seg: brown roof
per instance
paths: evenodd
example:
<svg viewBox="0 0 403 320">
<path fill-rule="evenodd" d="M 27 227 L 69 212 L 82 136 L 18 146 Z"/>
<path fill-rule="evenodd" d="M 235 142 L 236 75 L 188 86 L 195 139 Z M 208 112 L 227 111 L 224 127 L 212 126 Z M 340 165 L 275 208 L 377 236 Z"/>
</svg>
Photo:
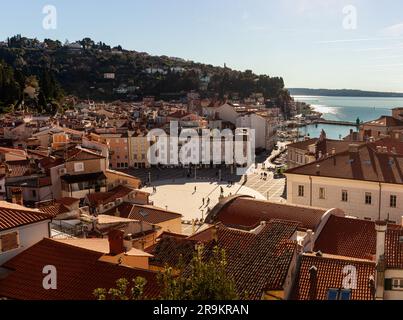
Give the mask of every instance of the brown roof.
<svg viewBox="0 0 403 320">
<path fill-rule="evenodd" d="M 266 201 L 257 200 L 246 196 L 233 196 L 223 200 L 216 206 L 206 218 L 206 223 L 215 223 L 220 222 L 227 226 L 250 230 L 256 227 L 262 221 L 269 221 L 273 219 L 279 219 L 300 222 L 302 228 L 315 230 L 321 219 L 327 210 L 318 208 L 294 205 L 277 203 Z"/>
<path fill-rule="evenodd" d="M 54 203 L 54 204 L 46 206 L 40 207 L 39 210 L 47 214 L 48 216 L 53 218 L 59 215 L 70 212 L 70 209 L 65 206 L 65 205 L 58 203 Z"/>
<path fill-rule="evenodd" d="M 287 145 L 287 148 L 294 148 L 298 149 L 305 150 L 311 145 L 316 143 L 319 139 L 318 138 L 314 138 L 312 139 L 308 139 L 294 143 L 290 144 Z"/>
<path fill-rule="evenodd" d="M 86 149 L 78 148 L 74 148 L 76 149 L 72 149 L 67 152 L 66 162 L 75 161 L 89 160 L 98 159 L 104 159 L 105 157 L 101 155 Z"/>
<path fill-rule="evenodd" d="M 391 116 L 381 116 L 381 117 L 375 120 L 372 120 L 364 123 L 364 125 L 369 126 L 381 126 L 390 127 L 399 126 L 403 126 L 403 121 L 402 121 Z"/>
<path fill-rule="evenodd" d="M 105 254 L 85 249 L 48 239 L 45 239 L 16 256 L 2 266 L 13 271 L 4 279 L 0 280 L 0 297 L 21 300 L 94 300 L 93 291 L 98 288 L 108 288 L 115 287 L 115 282 L 122 277 L 130 281 L 139 276 L 146 279 L 145 296 L 149 298 L 156 298 L 159 294 L 159 288 L 156 278 L 156 273 L 150 271 L 135 269 L 104 262 L 97 261 Z M 42 285 L 43 277 L 43 268 L 47 265 L 54 265 L 57 270 L 57 290 L 45 290 Z"/>
<path fill-rule="evenodd" d="M 282 290 L 284 282 L 297 246 L 296 242 L 290 241 L 297 229 L 298 223 L 277 220 L 273 220 L 262 226 L 260 232 L 255 233 L 232 229 L 219 224 L 206 229 L 186 239 L 166 236 L 156 245 L 148 250 L 155 256 L 150 260 L 150 264 L 176 266 L 180 256 L 185 264 L 189 263 L 194 252 L 196 243 L 201 242 L 205 245 L 204 256 L 207 259 L 211 257 L 216 246 L 225 250 L 227 263 L 227 272 L 235 282 L 238 293 L 241 298 L 261 299 L 266 290 Z M 217 242 L 213 237 L 213 228 L 216 228 Z"/>
<path fill-rule="evenodd" d="M 287 170 L 286 174 L 293 174 L 328 177 L 334 178 L 359 180 L 397 184 L 403 184 L 403 156 L 396 153 L 392 153 L 389 149 L 388 153 L 378 152 L 376 148 L 377 143 L 369 144 L 358 146 L 358 152 L 352 152 L 346 151 L 312 163 L 291 169 Z M 396 141 L 396 145 L 402 144 Z"/>
<path fill-rule="evenodd" d="M 30 161 L 28 160 L 21 160 L 17 161 L 8 161 L 6 162 L 7 166 L 10 171 L 10 173 L 6 174 L 10 177 L 16 177 L 25 176 L 29 174 L 30 168 Z"/>
<path fill-rule="evenodd" d="M 106 204 L 114 201 L 117 199 L 122 198 L 128 195 L 132 192 L 134 191 L 134 189 L 124 186 L 120 185 L 107 192 L 100 192 L 89 194 L 86 197 L 91 206 L 97 206 L 102 204 Z"/>
<path fill-rule="evenodd" d="M 183 218 L 181 214 L 173 212 L 160 208 L 148 205 L 133 205 L 133 207 L 128 218 L 141 221 L 145 221 L 152 224 L 157 224 L 171 220 Z"/>
<path fill-rule="evenodd" d="M 68 197 L 63 197 L 65 198 L 61 198 L 57 200 L 56 201 L 56 202 L 67 206 L 70 206 L 80 201 L 80 199 Z"/>
<path fill-rule="evenodd" d="M 0 201 L 0 231 L 2 231 L 22 226 L 42 221 L 49 219 L 47 215 L 39 211 L 31 210 L 27 208 L 2 201 Z"/>
<path fill-rule="evenodd" d="M 357 260 L 335 256 L 317 256 L 310 254 L 304 254 L 301 258 L 300 265 L 290 299 L 297 300 L 328 300 L 328 289 L 339 289 L 343 287 L 343 279 L 347 276 L 342 270 L 348 266 L 352 266 L 356 268 L 357 282 L 357 289 L 352 290 L 351 300 L 372 300 L 374 296 L 370 284 L 371 277 L 375 278 L 375 262 Z M 317 271 L 316 276 L 310 271 L 312 267 L 316 267 Z"/>
<path fill-rule="evenodd" d="M 47 157 L 45 158 L 44 158 L 39 161 L 39 165 L 45 170 L 49 170 L 54 167 L 58 166 L 64 163 L 64 159 L 59 158 Z"/>
<path fill-rule="evenodd" d="M 385 260 L 386 268 L 395 269 L 403 269 L 403 241 L 401 241 L 401 237 L 403 237 L 403 227 L 399 226 L 392 226 L 388 225 L 388 230 L 386 234 L 385 247 Z"/>
<path fill-rule="evenodd" d="M 314 251 L 320 251 L 329 254 L 361 259 L 374 260 L 376 252 L 376 240 L 375 223 L 371 221 L 362 220 L 345 217 L 340 217 L 332 215 L 327 222 L 316 239 L 314 247 Z"/>
</svg>

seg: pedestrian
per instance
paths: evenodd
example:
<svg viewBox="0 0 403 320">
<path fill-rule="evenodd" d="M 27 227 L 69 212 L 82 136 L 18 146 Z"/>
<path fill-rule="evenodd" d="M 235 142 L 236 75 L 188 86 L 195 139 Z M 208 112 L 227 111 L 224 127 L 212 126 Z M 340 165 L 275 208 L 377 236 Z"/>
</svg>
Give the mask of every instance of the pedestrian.
<svg viewBox="0 0 403 320">
<path fill-rule="evenodd" d="M 205 199 L 203 197 L 202 202 L 203 207 L 205 203 Z"/>
<path fill-rule="evenodd" d="M 194 193 L 198 192 L 197 191 L 197 186 L 195 186 L 194 189 Z"/>
</svg>

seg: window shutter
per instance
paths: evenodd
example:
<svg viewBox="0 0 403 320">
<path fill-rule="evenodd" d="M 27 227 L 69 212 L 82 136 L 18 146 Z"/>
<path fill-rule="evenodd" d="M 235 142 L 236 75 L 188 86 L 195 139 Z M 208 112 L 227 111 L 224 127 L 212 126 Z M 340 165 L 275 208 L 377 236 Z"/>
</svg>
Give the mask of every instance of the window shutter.
<svg viewBox="0 0 403 320">
<path fill-rule="evenodd" d="M 16 232 L 12 232 L 14 233 L 11 233 L 0 236 L 1 246 L 2 252 L 6 252 L 11 250 L 16 249 L 19 247 L 18 240 L 18 233 Z"/>
<path fill-rule="evenodd" d="M 385 279 L 384 287 L 385 291 L 389 291 L 392 290 L 392 279 Z"/>
</svg>

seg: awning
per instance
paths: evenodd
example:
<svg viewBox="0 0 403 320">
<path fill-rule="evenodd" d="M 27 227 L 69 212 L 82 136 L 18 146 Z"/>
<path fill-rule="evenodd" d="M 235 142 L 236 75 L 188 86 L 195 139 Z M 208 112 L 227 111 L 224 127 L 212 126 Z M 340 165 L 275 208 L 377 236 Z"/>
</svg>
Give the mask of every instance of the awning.
<svg viewBox="0 0 403 320">
<path fill-rule="evenodd" d="M 107 178 L 103 172 L 96 172 L 98 173 L 93 173 L 74 175 L 70 175 L 68 174 L 61 177 L 62 180 L 69 184 L 83 182 L 92 182 L 102 180 L 106 180 Z"/>
</svg>

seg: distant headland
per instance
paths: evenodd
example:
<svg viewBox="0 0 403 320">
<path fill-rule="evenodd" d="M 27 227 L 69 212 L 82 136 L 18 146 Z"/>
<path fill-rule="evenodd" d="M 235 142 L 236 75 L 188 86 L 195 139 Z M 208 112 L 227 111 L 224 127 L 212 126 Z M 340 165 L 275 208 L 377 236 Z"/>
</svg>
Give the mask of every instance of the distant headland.
<svg viewBox="0 0 403 320">
<path fill-rule="evenodd" d="M 297 88 L 289 88 L 290 95 L 296 95 L 319 96 L 325 96 L 348 97 L 372 97 L 387 98 L 391 97 L 394 98 L 403 98 L 403 93 L 391 92 L 384 92 L 368 91 L 345 89 L 319 89 Z"/>
</svg>

